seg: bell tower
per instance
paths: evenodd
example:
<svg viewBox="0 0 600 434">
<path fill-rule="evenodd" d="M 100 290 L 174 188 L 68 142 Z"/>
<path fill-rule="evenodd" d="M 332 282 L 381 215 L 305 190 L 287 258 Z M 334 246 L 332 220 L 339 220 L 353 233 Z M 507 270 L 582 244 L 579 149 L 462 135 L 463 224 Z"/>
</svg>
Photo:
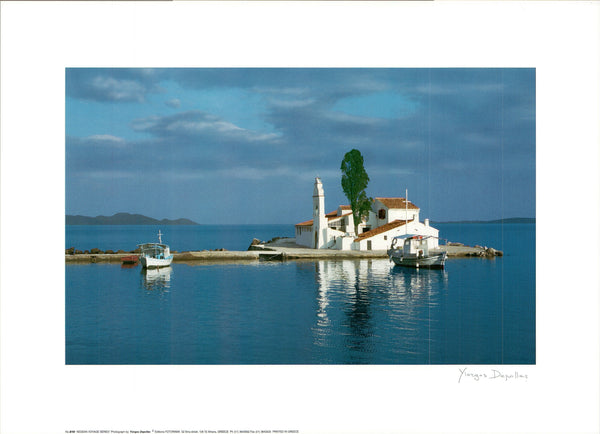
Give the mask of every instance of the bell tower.
<svg viewBox="0 0 600 434">
<path fill-rule="evenodd" d="M 313 194 L 313 248 L 322 248 L 327 242 L 327 231 L 328 227 L 327 220 L 325 217 L 324 202 L 324 192 L 322 183 L 319 177 L 316 177 L 315 180 Z"/>
</svg>

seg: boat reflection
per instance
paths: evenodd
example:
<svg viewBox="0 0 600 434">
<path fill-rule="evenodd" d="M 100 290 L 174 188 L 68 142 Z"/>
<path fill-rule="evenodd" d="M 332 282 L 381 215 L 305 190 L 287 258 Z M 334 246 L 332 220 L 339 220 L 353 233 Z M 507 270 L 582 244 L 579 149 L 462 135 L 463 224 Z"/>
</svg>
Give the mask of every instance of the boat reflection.
<svg viewBox="0 0 600 434">
<path fill-rule="evenodd" d="M 448 273 L 443 269 L 416 269 L 404 267 L 393 267 L 390 271 L 390 279 L 391 287 L 401 292 L 409 291 L 413 294 L 426 293 L 434 288 L 439 289 L 447 288 L 448 282 Z"/>
<path fill-rule="evenodd" d="M 173 270 L 171 266 L 167 267 L 150 269 L 143 268 L 141 272 L 142 280 L 142 284 L 144 289 L 153 291 L 156 290 L 165 290 L 170 288 L 170 284 L 171 276 Z"/>
</svg>

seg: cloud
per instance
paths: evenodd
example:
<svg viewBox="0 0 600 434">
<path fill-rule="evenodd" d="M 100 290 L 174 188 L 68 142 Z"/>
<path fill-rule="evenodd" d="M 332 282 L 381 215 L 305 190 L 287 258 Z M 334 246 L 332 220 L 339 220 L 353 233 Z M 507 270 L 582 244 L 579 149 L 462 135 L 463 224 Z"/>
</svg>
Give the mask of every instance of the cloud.
<svg viewBox="0 0 600 434">
<path fill-rule="evenodd" d="M 181 101 L 178 99 L 176 97 L 165 102 L 165 105 L 172 108 L 180 108 L 181 106 Z"/>
<path fill-rule="evenodd" d="M 104 77 L 98 76 L 93 79 L 90 84 L 91 90 L 98 95 L 103 95 L 107 100 L 116 101 L 132 101 L 143 102 L 145 97 L 146 89 L 138 82 L 131 80 L 120 80 L 109 77 Z"/>
<path fill-rule="evenodd" d="M 160 83 L 167 80 L 176 84 L 183 89 L 203 90 L 219 88 L 229 88 L 244 89 L 271 98 L 273 104 L 292 104 L 309 101 L 316 96 L 323 101 L 333 102 L 343 97 L 387 90 L 390 86 L 390 77 L 396 74 L 395 70 L 384 69 L 376 70 L 351 69 L 273 68 L 164 68 L 148 69 L 126 68 L 67 68 L 67 93 L 69 97 L 89 100 L 121 102 L 144 102 L 149 94 L 165 92 Z"/>
<path fill-rule="evenodd" d="M 217 116 L 197 110 L 166 116 L 152 116 L 144 118 L 136 119 L 130 124 L 135 131 L 148 133 L 164 140 L 174 140 L 188 142 L 202 140 L 206 142 L 233 143 L 241 145 L 259 142 L 264 143 L 273 143 L 279 139 L 279 135 L 274 133 L 268 133 L 242 128 Z"/>
<path fill-rule="evenodd" d="M 101 181 L 129 180 L 131 181 L 135 180 L 137 175 L 127 170 L 91 170 L 86 173 L 86 177 L 92 180 Z"/>
<path fill-rule="evenodd" d="M 311 98 L 299 99 L 282 99 L 270 98 L 268 101 L 270 105 L 274 108 L 285 108 L 283 109 L 299 108 L 309 106 L 315 103 L 317 101 Z"/>
<path fill-rule="evenodd" d="M 504 158 L 510 158 L 511 152 L 532 152 L 531 145 L 525 146 L 535 114 L 530 91 L 516 79 L 524 71 L 485 69 L 283 69 L 164 69 L 140 71 L 100 70 L 101 82 L 91 71 L 84 71 L 93 83 L 103 82 L 104 94 L 121 99 L 158 88 L 161 80 L 167 77 L 184 88 L 207 89 L 235 87 L 247 90 L 237 95 L 240 99 L 255 94 L 264 101 L 263 111 L 252 114 L 263 118 L 253 126 L 267 126 L 263 129 L 245 128 L 225 117 L 197 109 L 171 115 L 144 116 L 129 122 L 132 129 L 149 137 L 144 147 L 168 147 L 170 154 L 166 159 L 175 164 L 178 160 L 195 161 L 201 148 L 204 160 L 213 165 L 252 163 L 260 169 L 270 164 L 296 165 L 300 169 L 330 164 L 336 167 L 346 151 L 359 148 L 375 170 L 383 173 L 392 169 L 456 167 L 453 161 L 472 163 L 504 154 Z M 169 99 L 166 104 L 175 106 L 179 99 Z M 186 152 L 190 155 L 186 160 L 182 156 Z M 501 142 L 498 137 L 511 138 Z"/>
<path fill-rule="evenodd" d="M 98 173 L 104 170 L 108 173 L 126 170 L 141 177 L 150 171 L 167 175 L 172 174 L 195 177 L 199 173 L 215 173 L 219 170 L 230 170 L 234 167 L 234 176 L 255 179 L 263 177 L 266 172 L 272 173 L 274 167 L 280 167 L 282 162 L 277 154 L 281 151 L 281 138 L 279 134 L 245 129 L 216 116 L 199 111 L 189 111 L 167 116 L 151 116 L 134 120 L 130 126 L 137 132 L 144 133 L 148 137 L 141 139 L 127 140 L 111 135 L 96 135 L 85 137 L 67 136 L 66 145 L 67 166 L 70 174 Z"/>
<path fill-rule="evenodd" d="M 161 92 L 162 90 L 158 84 L 160 75 L 155 70 L 120 68 L 66 68 L 66 90 L 67 96 L 80 99 L 102 102 L 133 102 L 140 103 L 145 101 L 148 94 Z"/>
<path fill-rule="evenodd" d="M 125 139 L 111 135 L 106 134 L 104 135 L 94 135 L 89 137 L 90 140 L 94 140 L 100 142 L 104 142 L 116 144 L 121 144 L 125 141 L 123 140 Z"/>
<path fill-rule="evenodd" d="M 72 144 L 72 146 L 97 147 L 103 148 L 112 147 L 121 147 L 126 145 L 126 140 L 122 138 L 107 134 L 100 135 L 94 135 L 82 138 L 72 137 L 68 137 L 68 143 Z"/>
<path fill-rule="evenodd" d="M 86 137 L 79 137 L 67 136 L 65 145 L 66 153 L 66 165 L 67 175 L 80 174 L 86 174 L 86 176 L 99 178 L 103 172 L 109 176 L 116 171 L 127 172 L 131 173 L 127 165 L 134 163 L 135 152 L 130 143 L 124 139 L 109 135 L 95 135 Z"/>
<path fill-rule="evenodd" d="M 490 190 L 497 196 L 499 186 L 519 178 L 520 186 L 535 178 L 535 71 L 515 69 L 252 69 L 246 69 L 68 70 L 67 93 L 70 97 L 120 104 L 118 120 L 130 128 L 131 134 L 107 128 L 85 137 L 67 136 L 67 175 L 108 179 L 133 174 L 132 183 L 151 171 L 167 183 L 178 182 L 201 188 L 202 184 L 256 184 L 266 194 L 278 183 L 311 184 L 316 175 L 327 179 L 329 185 L 339 188 L 339 166 L 344 154 L 353 148 L 359 149 L 365 158 L 365 166 L 372 180 L 372 195 L 393 195 L 407 187 L 419 194 L 432 195 L 432 203 L 447 203 L 449 197 Z M 129 107 L 148 106 L 149 95 L 167 92 L 151 108 L 140 109 L 126 119 Z M 523 190 L 521 200 L 526 201 L 535 191 L 534 184 Z M 177 113 L 166 108 L 202 107 Z M 100 104 L 109 116 L 115 113 L 110 105 Z M 176 90 L 177 99 L 168 93 L 169 89 Z"/>
</svg>

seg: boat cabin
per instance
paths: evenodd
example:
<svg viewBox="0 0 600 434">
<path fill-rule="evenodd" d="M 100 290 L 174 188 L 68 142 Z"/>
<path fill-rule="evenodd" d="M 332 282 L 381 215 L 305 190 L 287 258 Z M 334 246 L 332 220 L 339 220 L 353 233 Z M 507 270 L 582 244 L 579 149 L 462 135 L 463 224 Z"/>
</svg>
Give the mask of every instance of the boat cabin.
<svg viewBox="0 0 600 434">
<path fill-rule="evenodd" d="M 391 249 L 400 249 L 400 242 L 404 240 L 402 247 L 402 252 L 404 256 L 424 257 L 429 255 L 429 245 L 428 238 L 432 237 L 417 235 L 412 235 L 407 237 L 405 236 L 396 237 L 393 239 Z"/>
<path fill-rule="evenodd" d="M 169 246 L 164 244 L 156 243 L 147 243 L 139 245 L 141 255 L 158 259 L 163 259 L 167 258 L 171 255 Z"/>
</svg>

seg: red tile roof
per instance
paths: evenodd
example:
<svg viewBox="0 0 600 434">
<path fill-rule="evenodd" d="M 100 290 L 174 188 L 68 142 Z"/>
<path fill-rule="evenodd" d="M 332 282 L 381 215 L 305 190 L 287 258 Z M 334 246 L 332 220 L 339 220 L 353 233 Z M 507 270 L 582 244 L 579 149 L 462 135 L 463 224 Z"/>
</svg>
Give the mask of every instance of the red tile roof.
<svg viewBox="0 0 600 434">
<path fill-rule="evenodd" d="M 345 217 L 351 215 L 352 215 L 351 211 L 350 213 L 345 213 L 339 216 L 338 217 L 337 213 L 331 216 L 326 216 L 327 218 L 331 220 L 332 219 Z"/>
<path fill-rule="evenodd" d="M 397 227 L 404 225 L 407 222 L 404 220 L 395 220 L 391 222 L 368 231 L 361 234 L 354 240 L 357 242 L 388 231 Z M 410 222 L 414 220 L 409 220 Z"/>
<path fill-rule="evenodd" d="M 343 211 L 351 211 L 351 206 L 349 205 L 339 205 L 341 206 L 337 207 Z M 335 210 L 330 212 L 326 214 L 326 217 L 328 217 L 332 215 L 337 215 L 338 211 L 338 209 Z M 348 215 L 346 212 L 346 214 L 342 213 L 343 216 Z"/>
<path fill-rule="evenodd" d="M 406 205 L 406 198 L 380 198 L 378 197 L 374 199 L 381 202 L 385 206 L 389 209 L 419 209 L 418 207 L 409 201 Z"/>
<path fill-rule="evenodd" d="M 324 216 L 329 220 L 333 220 L 333 219 L 345 217 L 352 214 L 353 213 L 347 213 L 343 214 L 340 216 L 337 215 L 337 211 L 333 211 L 333 212 L 328 213 Z M 312 226 L 313 224 L 313 219 L 304 222 L 298 223 L 294 226 Z"/>
</svg>

